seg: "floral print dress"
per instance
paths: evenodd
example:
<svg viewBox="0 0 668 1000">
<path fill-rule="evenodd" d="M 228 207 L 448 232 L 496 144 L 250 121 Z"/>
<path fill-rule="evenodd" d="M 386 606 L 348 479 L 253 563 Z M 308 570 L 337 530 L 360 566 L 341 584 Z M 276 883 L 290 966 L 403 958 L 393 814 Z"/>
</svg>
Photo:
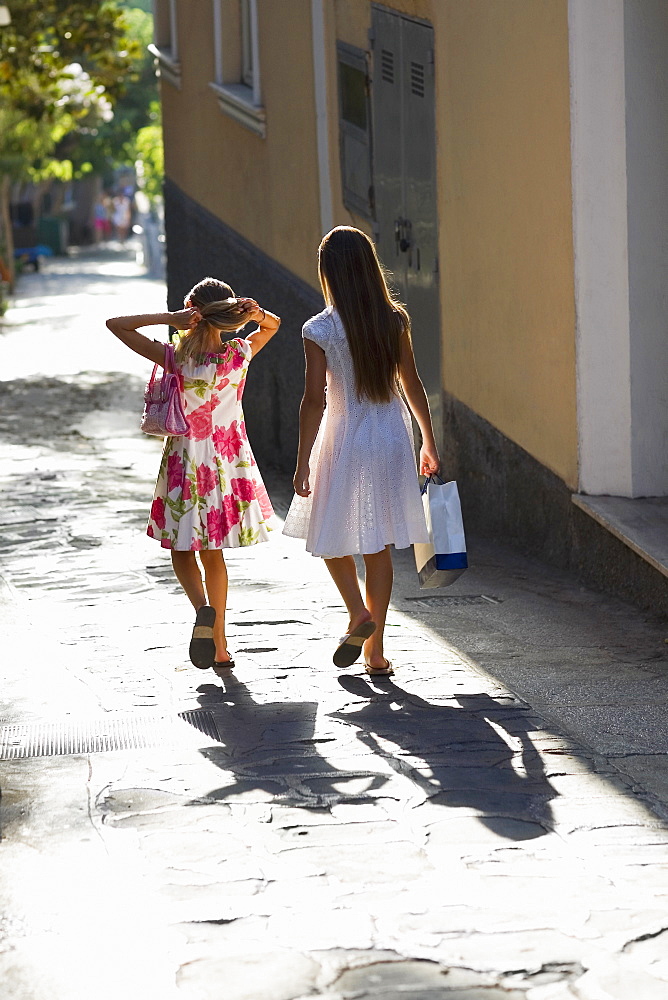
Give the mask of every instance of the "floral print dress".
<svg viewBox="0 0 668 1000">
<path fill-rule="evenodd" d="M 147 530 L 148 535 L 159 540 L 163 547 L 178 550 L 217 549 L 252 545 L 266 540 L 271 529 L 268 523 L 273 511 L 248 441 L 242 409 L 242 398 L 248 366 L 252 355 L 250 343 L 240 337 L 226 342 L 218 353 L 197 356 L 175 364 L 183 392 L 184 407 L 189 427 L 185 435 L 166 438 Z"/>
</svg>

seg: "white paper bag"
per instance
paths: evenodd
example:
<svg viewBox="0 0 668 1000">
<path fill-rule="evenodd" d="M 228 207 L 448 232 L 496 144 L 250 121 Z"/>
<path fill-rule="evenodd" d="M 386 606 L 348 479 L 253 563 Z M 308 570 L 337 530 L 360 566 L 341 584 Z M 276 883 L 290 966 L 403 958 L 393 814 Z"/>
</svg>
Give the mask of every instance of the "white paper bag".
<svg viewBox="0 0 668 1000">
<path fill-rule="evenodd" d="M 464 531 L 460 501 L 456 482 L 438 482 L 429 476 L 422 488 L 424 510 L 430 537 L 430 543 L 415 543 L 414 548 L 417 569 L 421 588 L 426 589 L 450 585 L 461 575 L 468 566 Z"/>
</svg>

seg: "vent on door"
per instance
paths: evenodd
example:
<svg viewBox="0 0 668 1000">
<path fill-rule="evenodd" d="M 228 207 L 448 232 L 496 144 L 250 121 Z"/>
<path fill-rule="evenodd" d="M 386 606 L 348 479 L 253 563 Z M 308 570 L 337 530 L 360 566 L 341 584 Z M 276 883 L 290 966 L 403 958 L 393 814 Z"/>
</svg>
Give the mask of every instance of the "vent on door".
<svg viewBox="0 0 668 1000">
<path fill-rule="evenodd" d="M 394 83 L 394 56 L 393 52 L 383 49 L 381 52 L 381 76 L 383 81 L 392 84 Z"/>
<path fill-rule="evenodd" d="M 410 66 L 411 92 L 414 95 L 420 97 L 424 97 L 425 93 L 425 78 L 424 67 L 421 63 L 411 62 Z"/>
</svg>

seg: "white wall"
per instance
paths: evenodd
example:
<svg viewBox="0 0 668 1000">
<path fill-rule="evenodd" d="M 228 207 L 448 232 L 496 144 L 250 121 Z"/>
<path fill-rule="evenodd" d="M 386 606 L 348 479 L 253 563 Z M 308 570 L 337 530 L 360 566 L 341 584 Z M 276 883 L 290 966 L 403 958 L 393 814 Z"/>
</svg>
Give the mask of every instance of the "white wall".
<svg viewBox="0 0 668 1000">
<path fill-rule="evenodd" d="M 633 491 L 636 496 L 668 495 L 668 0 L 624 0 L 625 49 L 626 131 L 629 261 Z"/>
<path fill-rule="evenodd" d="M 573 206 L 575 262 L 577 375 L 580 489 L 583 493 L 628 496 L 668 495 L 668 59 L 668 0 L 569 0 Z"/>
<path fill-rule="evenodd" d="M 632 474 L 628 262 L 627 199 L 623 0 L 569 0 L 569 23 L 571 91 L 571 129 L 576 310 L 576 350 L 580 491 L 592 494 L 632 495 Z"/>
</svg>

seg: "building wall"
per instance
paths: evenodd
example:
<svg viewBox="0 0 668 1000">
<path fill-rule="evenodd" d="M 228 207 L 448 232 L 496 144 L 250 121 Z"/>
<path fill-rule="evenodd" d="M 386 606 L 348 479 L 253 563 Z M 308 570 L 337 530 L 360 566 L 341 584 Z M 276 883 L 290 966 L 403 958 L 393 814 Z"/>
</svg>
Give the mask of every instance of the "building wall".
<svg viewBox="0 0 668 1000">
<path fill-rule="evenodd" d="M 477 413 L 574 488 L 577 484 L 573 265 L 571 211 L 567 2 L 559 0 L 528 4 L 523 0 L 467 0 L 400 0 L 388 5 L 407 15 L 431 20 L 435 28 L 437 149 L 439 177 L 443 370 L 443 390 Z M 268 131 L 264 140 L 221 112 L 209 84 L 214 75 L 211 9 L 197 21 L 189 20 L 187 5 L 179 5 L 179 58 L 184 67 L 180 91 L 165 83 L 165 130 L 180 140 L 167 143 L 166 174 L 182 191 L 268 256 L 317 290 L 315 251 L 322 233 L 313 77 L 312 3 L 301 0 L 279 5 L 259 0 L 260 64 Z M 371 232 L 371 226 L 343 207 L 341 195 L 335 41 L 339 39 L 367 49 L 372 5 L 366 0 L 339 0 L 323 6 L 327 54 L 328 166 L 331 179 L 331 217 L 333 224 L 356 224 Z"/>
<path fill-rule="evenodd" d="M 183 67 L 180 90 L 163 81 L 162 88 L 165 134 L 169 137 L 165 151 L 165 175 L 185 193 L 267 255 L 291 270 L 297 277 L 317 287 L 315 251 L 320 240 L 318 174 L 312 77 L 311 5 L 309 0 L 293 0 L 281 4 L 258 0 L 260 68 L 267 126 L 265 139 L 257 135 L 221 111 L 209 84 L 215 78 L 212 3 L 199 3 L 200 17 L 193 17 L 191 4 L 177 4 L 179 61 Z M 239 288 L 240 294 L 253 290 Z"/>
<path fill-rule="evenodd" d="M 587 580 L 652 606 L 654 582 L 645 563 L 572 504 L 571 493 L 580 486 L 576 403 L 575 282 L 579 280 L 579 335 L 584 304 L 599 305 L 610 274 L 604 269 L 596 302 L 587 283 L 599 255 L 577 235 L 579 218 L 591 230 L 592 185 L 575 201 L 576 244 L 583 252 L 574 266 L 572 186 L 579 175 L 594 179 L 600 157 L 590 141 L 571 175 L 571 113 L 592 88 L 588 35 L 613 4 L 619 22 L 625 9 L 626 81 L 633 105 L 635 146 L 628 159 L 630 202 L 639 224 L 629 224 L 630 301 L 636 341 L 632 363 L 646 381 L 632 386 L 639 439 L 648 454 L 659 449 L 650 417 L 665 400 L 664 290 L 665 248 L 663 208 L 653 217 L 666 167 L 666 71 L 653 40 L 666 38 L 665 7 L 660 0 L 570 0 L 571 18 L 579 14 L 584 85 L 571 101 L 568 0 L 388 0 L 385 6 L 434 25 L 441 328 L 444 406 L 444 470 L 459 481 L 468 528 L 506 539 L 561 566 L 575 568 Z M 372 225 L 343 207 L 340 175 L 336 40 L 368 50 L 372 8 L 369 0 L 258 0 L 262 89 L 266 115 L 266 138 L 259 137 L 221 111 L 209 84 L 215 77 L 211 3 L 198 5 L 201 20 L 189 20 L 188 4 L 178 4 L 180 87 L 162 83 L 166 146 L 166 213 L 169 301 L 176 308 L 189 287 L 206 272 L 226 277 L 241 294 L 253 294 L 284 317 L 280 333 L 252 365 L 244 402 L 252 444 L 261 463 L 291 471 L 296 450 L 298 405 L 304 379 L 300 324 L 321 306 L 314 252 L 327 225 L 354 224 L 372 233 Z M 661 82 L 651 109 L 642 100 L 648 48 L 656 52 L 649 65 Z M 605 361 L 606 331 L 597 330 L 591 371 L 598 370 L 596 350 Z M 593 131 L 581 115 L 576 146 Z M 592 329 L 601 326 L 595 307 L 586 318 Z M 618 100 L 605 135 L 614 133 Z M 596 98 L 587 107 L 596 126 Z M 650 150 L 656 162 L 643 162 L 643 150 Z M 598 453 L 594 433 L 587 454 Z M 644 408 L 646 384 L 653 405 Z"/>
<path fill-rule="evenodd" d="M 664 57 L 668 40 L 668 7 L 660 0 L 590 0 L 586 5 L 570 0 L 572 147 L 577 328 L 578 418 L 580 441 L 580 492 L 631 497 L 668 494 L 668 339 L 665 334 L 668 299 L 668 245 L 665 238 L 668 219 L 665 179 L 668 168 L 668 71 Z"/>
<path fill-rule="evenodd" d="M 629 313 L 632 473 L 634 496 L 668 495 L 668 340 L 667 331 L 668 297 L 668 199 L 665 194 L 668 169 L 668 6 L 664 0 L 625 0 L 624 13 L 628 229 Z"/>
<path fill-rule="evenodd" d="M 566 0 L 527 4 L 524 0 L 466 0 L 392 0 L 385 6 L 434 24 L 435 38 L 437 148 L 439 183 L 443 376 L 444 391 L 478 414 L 574 488 L 578 487 L 578 449 L 575 362 L 575 328 L 571 186 L 568 9 Z M 365 0 L 334 0 L 334 38 L 367 49 L 372 5 Z M 342 207 L 339 162 L 332 162 L 335 220 L 371 228 Z M 338 126 L 335 106 L 330 118 L 330 147 L 338 153 Z"/>
<path fill-rule="evenodd" d="M 569 487 L 577 488 L 578 474 L 570 160 L 568 27 L 566 0 L 544 0 L 540 3 L 512 0 L 490 3 L 486 0 L 450 1 L 432 4 L 437 41 L 436 61 L 443 333 L 444 390 L 483 418 L 561 478 Z"/>
<path fill-rule="evenodd" d="M 572 174 L 576 305 L 576 339 L 579 447 L 579 492 L 593 494 L 632 495 L 627 181 L 626 160 L 626 111 L 623 0 L 591 0 L 586 4 L 569 0 Z"/>
<path fill-rule="evenodd" d="M 370 42 L 369 35 L 372 19 L 372 6 L 370 0 L 314 0 L 315 3 L 323 3 L 326 21 L 327 41 L 325 57 L 327 64 L 328 88 L 328 135 L 331 188 L 332 225 L 352 225 L 373 236 L 373 222 L 359 215 L 344 205 L 343 199 L 339 144 L 339 115 L 336 42 L 342 42 L 370 54 Z M 431 0 L 391 0 L 386 6 L 410 17 L 429 20 L 431 15 Z"/>
</svg>

